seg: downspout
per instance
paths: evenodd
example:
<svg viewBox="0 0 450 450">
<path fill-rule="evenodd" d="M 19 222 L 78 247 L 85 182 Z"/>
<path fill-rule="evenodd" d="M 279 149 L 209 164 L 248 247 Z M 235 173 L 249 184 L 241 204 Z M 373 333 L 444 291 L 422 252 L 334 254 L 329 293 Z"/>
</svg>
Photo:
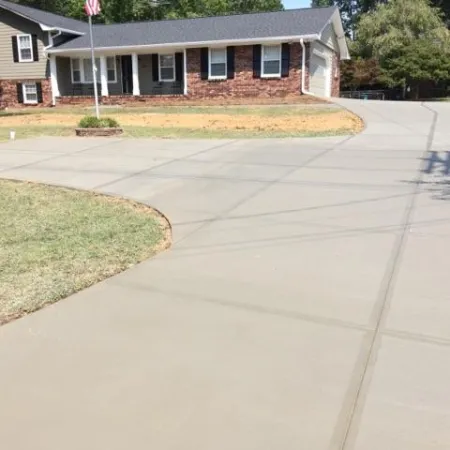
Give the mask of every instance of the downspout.
<svg viewBox="0 0 450 450">
<path fill-rule="evenodd" d="M 301 94 L 314 96 L 316 95 L 309 91 L 308 92 L 305 88 L 306 78 L 306 48 L 303 37 L 300 40 L 300 44 L 302 47 L 302 70 L 301 89 Z"/>
</svg>

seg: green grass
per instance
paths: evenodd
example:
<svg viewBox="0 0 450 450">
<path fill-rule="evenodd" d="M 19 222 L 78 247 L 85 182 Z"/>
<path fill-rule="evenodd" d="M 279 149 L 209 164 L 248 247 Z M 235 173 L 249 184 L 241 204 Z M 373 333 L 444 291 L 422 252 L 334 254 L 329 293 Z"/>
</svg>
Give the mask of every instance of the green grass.
<svg viewBox="0 0 450 450">
<path fill-rule="evenodd" d="M 0 278 L 0 323 L 33 311 L 123 270 L 153 255 L 167 240 L 167 226 L 159 216 L 149 208 L 135 203 L 86 192 L 29 183 L 0 180 Z"/>
</svg>

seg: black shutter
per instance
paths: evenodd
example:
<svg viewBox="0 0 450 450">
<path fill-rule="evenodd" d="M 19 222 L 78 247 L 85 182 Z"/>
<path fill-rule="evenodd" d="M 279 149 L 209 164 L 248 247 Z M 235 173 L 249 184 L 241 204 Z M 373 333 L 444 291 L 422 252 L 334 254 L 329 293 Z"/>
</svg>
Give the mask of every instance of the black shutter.
<svg viewBox="0 0 450 450">
<path fill-rule="evenodd" d="M 260 45 L 253 45 L 253 78 L 260 78 L 261 74 L 261 50 L 262 46 Z"/>
<path fill-rule="evenodd" d="M 158 82 L 159 80 L 159 55 L 157 54 L 152 54 L 152 75 L 153 81 Z"/>
<path fill-rule="evenodd" d="M 17 90 L 17 97 L 18 103 L 22 103 L 24 102 L 23 93 L 22 83 L 18 83 L 16 84 Z"/>
<path fill-rule="evenodd" d="M 203 80 L 207 80 L 208 78 L 209 71 L 208 64 L 209 66 L 208 55 L 209 51 L 207 47 L 200 49 L 200 65 L 201 79 Z"/>
<path fill-rule="evenodd" d="M 183 79 L 183 53 L 176 53 L 175 56 L 175 67 L 176 77 L 176 81 L 181 82 Z"/>
<path fill-rule="evenodd" d="M 288 77 L 289 75 L 290 55 L 290 47 L 288 43 L 283 43 L 282 46 L 282 57 L 281 76 L 284 77 Z"/>
<path fill-rule="evenodd" d="M 42 83 L 41 82 L 37 82 L 36 84 L 37 98 L 38 103 L 43 103 L 42 87 Z"/>
<path fill-rule="evenodd" d="M 227 47 L 227 78 L 230 79 L 234 79 L 235 73 L 235 47 L 233 46 L 229 46 L 231 47 Z"/>
<path fill-rule="evenodd" d="M 12 41 L 12 46 L 13 60 L 15 63 L 19 62 L 18 45 L 18 40 L 17 36 L 13 36 L 11 37 Z"/>
<path fill-rule="evenodd" d="M 38 43 L 37 36 L 38 35 L 32 35 L 32 40 L 33 56 L 33 60 L 35 61 L 39 61 Z"/>
</svg>

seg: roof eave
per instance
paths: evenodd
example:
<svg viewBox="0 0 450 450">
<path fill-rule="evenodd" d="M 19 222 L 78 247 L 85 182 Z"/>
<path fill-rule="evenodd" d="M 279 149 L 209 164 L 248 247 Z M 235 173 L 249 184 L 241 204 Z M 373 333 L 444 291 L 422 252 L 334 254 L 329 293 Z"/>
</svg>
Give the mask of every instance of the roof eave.
<svg viewBox="0 0 450 450">
<path fill-rule="evenodd" d="M 331 23 L 335 32 L 339 48 L 340 60 L 347 60 L 351 59 L 343 26 L 342 21 L 339 10 L 336 6 L 336 8 L 332 15 L 330 19 L 321 31 L 321 36 L 327 25 Z"/>
<path fill-rule="evenodd" d="M 81 36 L 85 34 L 85 33 L 69 29 L 59 27 L 51 26 L 46 25 L 39 23 L 40 26 L 43 31 L 59 31 L 76 35 Z"/>
<path fill-rule="evenodd" d="M 147 44 L 127 46 L 119 46 L 95 47 L 95 50 L 100 51 L 121 50 L 139 50 L 147 48 L 152 49 L 160 49 L 176 47 L 186 48 L 187 47 L 195 47 L 215 45 L 250 45 L 256 43 L 284 42 L 289 41 L 296 42 L 302 39 L 305 41 L 319 40 L 320 36 L 319 34 L 310 34 L 306 35 L 282 36 L 254 38 L 248 39 L 238 39 L 216 40 L 189 42 L 177 42 L 162 44 Z M 65 49 L 59 49 L 57 47 L 49 50 L 49 53 L 60 54 L 86 51 L 90 51 L 90 47 L 85 47 Z"/>
<path fill-rule="evenodd" d="M 43 31 L 54 31 L 54 30 L 66 32 L 77 35 L 82 35 L 86 34 L 78 31 L 57 27 L 50 25 L 42 23 L 31 17 L 11 9 L 3 5 L 0 5 L 0 8 L 2 8 L 12 13 L 24 18 L 37 24 L 38 24 Z"/>
</svg>

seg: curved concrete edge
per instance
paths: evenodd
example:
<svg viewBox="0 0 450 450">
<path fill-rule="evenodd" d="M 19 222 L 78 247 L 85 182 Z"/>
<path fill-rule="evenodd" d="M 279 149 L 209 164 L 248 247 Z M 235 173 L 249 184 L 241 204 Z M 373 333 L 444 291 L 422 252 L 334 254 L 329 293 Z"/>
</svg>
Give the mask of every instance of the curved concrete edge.
<svg viewBox="0 0 450 450">
<path fill-rule="evenodd" d="M 155 252 L 149 257 L 137 262 L 131 266 L 125 269 L 104 278 L 86 287 L 74 291 L 58 300 L 44 304 L 41 307 L 30 312 L 13 314 L 8 320 L 0 322 L 0 327 L 13 322 L 63 300 L 68 297 L 87 289 L 94 285 L 114 277 L 127 271 L 133 267 L 151 259 L 156 257 L 172 246 L 173 240 L 173 230 L 171 222 L 165 214 L 158 209 L 148 204 L 129 197 L 119 195 L 110 193 L 106 193 L 93 190 L 85 189 L 59 184 L 54 184 L 42 182 L 38 182 L 17 178 L 0 178 L 0 180 L 44 186 L 44 187 L 64 189 L 74 191 L 95 194 L 96 196 L 119 200 L 148 208 L 157 216 L 163 229 L 163 239 L 155 248 Z"/>
<path fill-rule="evenodd" d="M 361 121 L 363 125 L 363 128 L 359 132 L 354 134 L 356 135 L 364 133 L 367 129 L 367 121 L 359 114 L 355 111 L 350 108 L 346 105 L 339 101 L 342 99 L 338 97 L 333 97 L 330 99 L 332 103 L 349 112 L 353 114 L 358 117 Z"/>
</svg>

